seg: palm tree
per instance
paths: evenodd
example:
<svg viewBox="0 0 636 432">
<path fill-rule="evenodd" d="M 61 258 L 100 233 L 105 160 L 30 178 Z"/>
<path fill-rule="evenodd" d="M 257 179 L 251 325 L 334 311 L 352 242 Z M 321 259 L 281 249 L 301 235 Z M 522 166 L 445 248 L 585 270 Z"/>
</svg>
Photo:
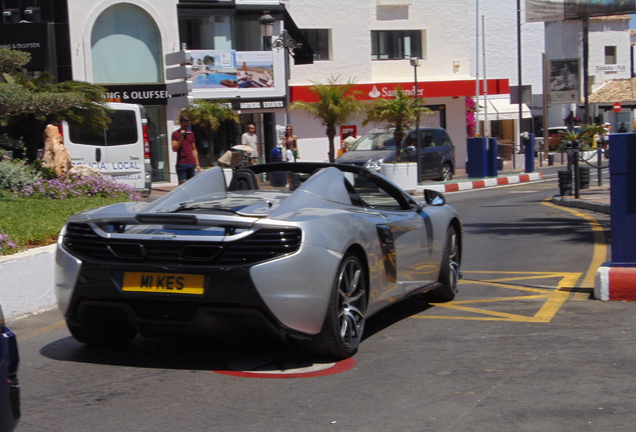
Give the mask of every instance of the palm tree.
<svg viewBox="0 0 636 432">
<path fill-rule="evenodd" d="M 355 97 L 356 92 L 351 90 L 356 86 L 354 82 L 351 78 L 345 84 L 338 84 L 340 76 L 333 76 L 328 79 L 327 83 L 315 83 L 309 89 L 318 96 L 319 102 L 310 102 L 300 101 L 290 104 L 290 110 L 300 109 L 308 112 L 321 121 L 322 125 L 326 127 L 326 133 L 329 143 L 329 161 L 334 163 L 335 157 L 335 148 L 334 141 L 337 131 L 337 126 L 347 123 L 350 118 L 362 111 L 362 105 Z"/>
<path fill-rule="evenodd" d="M 230 107 L 224 103 L 220 102 L 201 100 L 196 100 L 181 112 L 179 116 L 184 114 L 188 116 L 193 124 L 200 126 L 207 138 L 210 145 L 210 154 L 214 156 L 214 149 L 213 138 L 214 134 L 220 127 L 223 122 L 228 121 L 232 121 L 235 123 L 240 123 L 240 119 L 237 113 Z"/>
<path fill-rule="evenodd" d="M 560 146 L 560 150 L 562 151 L 568 147 L 569 143 L 573 143 L 575 142 L 580 146 L 579 149 L 588 150 L 596 147 L 598 137 L 604 135 L 606 131 L 603 126 L 591 124 L 583 124 L 581 127 L 559 134 L 558 139 Z"/>
<path fill-rule="evenodd" d="M 401 88 L 397 87 L 395 91 L 395 97 L 392 99 L 384 99 L 380 101 L 368 110 L 362 125 L 366 125 L 371 122 L 380 122 L 385 123 L 387 127 L 394 128 L 394 141 L 396 145 L 396 161 L 400 162 L 401 144 L 406 132 L 419 115 L 432 113 L 430 109 L 419 105 L 419 99 L 407 96 Z"/>
</svg>

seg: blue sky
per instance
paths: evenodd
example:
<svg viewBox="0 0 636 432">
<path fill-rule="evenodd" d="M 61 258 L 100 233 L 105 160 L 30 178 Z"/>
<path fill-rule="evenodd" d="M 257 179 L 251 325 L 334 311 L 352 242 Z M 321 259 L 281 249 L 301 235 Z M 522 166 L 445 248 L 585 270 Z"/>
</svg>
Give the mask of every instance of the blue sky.
<svg viewBox="0 0 636 432">
<path fill-rule="evenodd" d="M 631 15 L 630 28 L 635 29 L 636 29 L 636 15 Z"/>
</svg>

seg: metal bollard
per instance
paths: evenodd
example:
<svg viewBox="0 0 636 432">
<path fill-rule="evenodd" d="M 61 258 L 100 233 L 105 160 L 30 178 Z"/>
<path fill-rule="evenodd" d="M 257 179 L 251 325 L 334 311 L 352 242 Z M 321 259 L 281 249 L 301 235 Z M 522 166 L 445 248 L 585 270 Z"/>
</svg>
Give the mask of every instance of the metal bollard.
<svg viewBox="0 0 636 432">
<path fill-rule="evenodd" d="M 572 171 L 568 170 L 558 171 L 558 181 L 560 193 L 561 196 L 572 195 Z"/>
<path fill-rule="evenodd" d="M 590 168 L 586 166 L 582 166 L 580 167 L 579 168 L 579 174 L 580 188 L 583 189 L 589 189 L 590 187 Z"/>
</svg>

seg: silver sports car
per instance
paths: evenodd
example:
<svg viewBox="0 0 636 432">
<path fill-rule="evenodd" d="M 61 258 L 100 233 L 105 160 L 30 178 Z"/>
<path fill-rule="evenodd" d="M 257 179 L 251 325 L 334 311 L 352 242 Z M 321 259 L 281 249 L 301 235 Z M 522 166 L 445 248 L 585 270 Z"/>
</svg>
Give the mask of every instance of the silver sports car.
<svg viewBox="0 0 636 432">
<path fill-rule="evenodd" d="M 218 323 L 229 322 L 239 326 L 252 318 L 271 326 L 283 336 L 297 340 L 317 356 L 339 359 L 354 355 L 362 339 L 366 318 L 398 300 L 428 291 L 432 302 L 450 301 L 454 298 L 460 274 L 462 231 L 459 216 L 437 191 L 425 190 L 421 203 L 380 175 L 356 166 L 319 163 L 270 163 L 237 170 L 228 185 L 222 168 L 209 169 L 154 202 L 127 202 L 89 210 L 72 216 L 59 235 L 56 259 L 56 295 L 70 331 L 78 341 L 88 344 L 120 344 L 130 342 L 136 335 L 153 336 L 213 330 Z"/>
</svg>

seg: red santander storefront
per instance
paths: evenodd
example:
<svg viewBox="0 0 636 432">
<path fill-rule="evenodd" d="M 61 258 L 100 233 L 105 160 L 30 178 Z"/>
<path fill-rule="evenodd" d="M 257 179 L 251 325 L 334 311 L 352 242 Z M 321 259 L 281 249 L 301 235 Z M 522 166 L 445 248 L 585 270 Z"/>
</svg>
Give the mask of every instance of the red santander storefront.
<svg viewBox="0 0 636 432">
<path fill-rule="evenodd" d="M 459 168 L 463 168 L 466 158 L 466 98 L 475 96 L 476 84 L 475 80 L 451 80 L 447 81 L 423 81 L 417 83 L 417 96 L 423 100 L 424 105 L 433 110 L 431 115 L 423 116 L 420 122 L 420 126 L 440 126 L 447 129 L 456 147 L 456 160 Z M 299 138 L 299 145 L 305 161 L 323 161 L 327 159 L 328 144 L 324 128 L 318 120 L 311 118 L 308 114 L 292 111 L 290 119 Z M 410 82 L 376 83 L 356 84 L 352 90 L 358 100 L 367 101 L 393 98 L 397 88 L 401 88 L 407 95 L 415 96 L 415 84 Z M 300 101 L 317 102 L 319 97 L 311 90 L 312 85 L 289 86 L 290 102 Z M 386 126 L 377 124 L 362 125 L 363 117 L 351 119 L 349 124 L 340 126 L 340 136 L 344 135 L 346 131 L 353 131 L 357 137 L 374 128 Z M 487 87 L 488 95 L 498 95 L 509 94 L 510 90 L 508 79 L 487 79 Z M 480 95 L 484 94 L 484 80 L 480 81 Z M 336 142 L 337 148 L 340 143 Z"/>
</svg>

